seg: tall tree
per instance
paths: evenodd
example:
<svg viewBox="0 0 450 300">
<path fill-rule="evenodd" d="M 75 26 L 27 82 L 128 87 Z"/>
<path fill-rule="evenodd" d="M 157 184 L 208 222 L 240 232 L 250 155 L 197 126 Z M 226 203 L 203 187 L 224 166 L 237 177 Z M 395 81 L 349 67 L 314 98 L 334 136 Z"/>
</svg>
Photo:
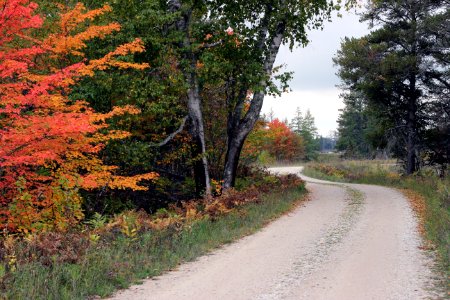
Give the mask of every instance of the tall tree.
<svg viewBox="0 0 450 300">
<path fill-rule="evenodd" d="M 302 138 L 304 145 L 305 149 L 305 153 L 304 157 L 307 161 L 315 158 L 316 154 L 320 147 L 320 144 L 317 129 L 315 125 L 315 121 L 309 109 L 303 115 L 299 107 L 298 107 L 294 116 L 290 123 L 290 128 L 297 134 Z"/>
<path fill-rule="evenodd" d="M 385 118 L 381 112 L 372 106 L 368 105 L 365 95 L 359 91 L 350 91 L 341 95 L 345 106 L 340 112 L 338 120 L 338 134 L 337 149 L 345 151 L 345 155 L 351 157 L 372 157 L 381 153 L 386 154 L 388 149 L 386 149 L 388 145 L 386 133 L 391 124 L 389 120 Z"/>
<path fill-rule="evenodd" d="M 212 1 L 212 17 L 220 19 L 223 24 L 229 24 L 234 31 L 243 37 L 240 47 L 244 55 L 233 61 L 234 67 L 227 76 L 229 113 L 228 120 L 228 144 L 223 178 L 224 182 L 223 186 L 226 190 L 234 185 L 240 154 L 246 138 L 258 120 L 266 93 L 270 92 L 277 93 L 276 89 L 271 81 L 274 71 L 274 63 L 280 47 L 284 43 L 289 43 L 291 48 L 297 43 L 307 45 L 306 27 L 315 28 L 321 27 L 323 20 L 328 19 L 332 10 L 338 8 L 332 1 L 292 1 L 288 0 L 248 1 L 244 2 L 238 1 L 219 1 Z M 244 110 L 244 105 L 247 101 L 248 109 Z M 288 75 L 280 79 L 288 79 Z"/>
<path fill-rule="evenodd" d="M 295 133 L 300 134 L 302 129 L 303 120 L 303 116 L 300 108 L 298 107 L 297 106 L 295 114 L 293 118 L 290 123 L 290 127 Z"/>
<path fill-rule="evenodd" d="M 317 155 L 317 151 L 319 150 L 319 145 L 317 128 L 315 125 L 315 121 L 309 109 L 308 109 L 303 117 L 301 124 L 300 135 L 304 141 L 305 147 L 305 159 L 310 160 L 314 159 Z"/>
<path fill-rule="evenodd" d="M 177 0 L 170 0 L 168 3 L 168 8 L 170 12 L 179 14 L 179 18 L 175 21 L 175 27 L 181 34 L 181 39 L 179 46 L 182 50 L 182 58 L 181 67 L 187 86 L 187 104 L 188 112 L 191 123 L 191 132 L 194 142 L 198 148 L 200 157 L 200 166 L 196 166 L 196 178 L 204 188 L 207 196 L 211 194 L 211 187 L 206 146 L 205 133 L 201 101 L 201 94 L 197 72 L 197 66 L 200 52 L 196 51 L 198 46 L 192 43 L 193 39 L 192 33 L 196 22 L 196 18 L 202 18 L 201 10 L 204 9 L 204 5 L 201 1 L 192 3 L 184 2 Z"/>
<path fill-rule="evenodd" d="M 424 148 L 424 132 L 431 126 L 435 126 L 428 112 L 440 102 L 436 96 L 442 93 L 432 85 L 444 86 L 448 84 L 448 64 L 438 60 L 435 56 L 444 55 L 448 49 L 436 47 L 435 41 L 448 39 L 448 31 L 430 31 L 430 22 L 437 18 L 442 20 L 442 15 L 448 15 L 448 1 L 427 1 L 411 0 L 405 1 L 388 0 L 372 2 L 362 18 L 380 27 L 367 36 L 360 39 L 345 39 L 334 61 L 340 66 L 339 74 L 347 88 L 362 91 L 373 108 L 380 112 L 395 125 L 389 129 L 391 137 L 395 137 L 395 154 L 404 161 L 405 171 L 408 174 L 414 173 L 420 166 L 420 158 L 419 154 Z"/>
<path fill-rule="evenodd" d="M 140 39 L 123 45 L 99 59 L 88 61 L 82 59 L 86 41 L 113 33 L 120 29 L 119 24 L 115 23 L 99 26 L 88 23 L 111 9 L 108 5 L 96 10 L 87 11 L 81 4 L 60 14 L 58 25 L 53 33 L 38 39 L 32 34 L 43 25 L 43 19 L 34 13 L 38 5 L 25 0 L 2 0 L 0 4 L 0 115 L 0 212 L 1 228 L 10 230 L 26 232 L 51 228 L 63 229 L 82 218 L 81 200 L 77 192 L 79 188 L 92 189 L 100 187 L 146 189 L 138 184 L 139 180 L 156 178 L 154 173 L 126 177 L 115 174 L 117 167 L 105 164 L 98 156 L 106 141 L 128 137 L 128 133 L 121 131 L 108 131 L 107 119 L 128 113 L 135 114 L 139 111 L 131 107 L 117 108 L 106 114 L 95 113 L 84 101 L 71 101 L 68 96 L 71 87 L 83 76 L 91 76 L 94 71 L 111 67 L 123 69 L 144 69 L 148 65 L 123 62 L 118 58 L 129 54 L 144 51 Z"/>
<path fill-rule="evenodd" d="M 347 156 L 354 157 L 362 156 L 363 157 L 368 156 L 370 152 L 370 145 L 365 136 L 365 131 L 368 126 L 368 117 L 366 113 L 366 107 L 364 99 L 358 93 L 355 92 L 341 95 L 345 106 L 340 112 L 338 120 L 338 131 L 339 137 L 337 147 L 340 150 L 345 150 Z"/>
</svg>

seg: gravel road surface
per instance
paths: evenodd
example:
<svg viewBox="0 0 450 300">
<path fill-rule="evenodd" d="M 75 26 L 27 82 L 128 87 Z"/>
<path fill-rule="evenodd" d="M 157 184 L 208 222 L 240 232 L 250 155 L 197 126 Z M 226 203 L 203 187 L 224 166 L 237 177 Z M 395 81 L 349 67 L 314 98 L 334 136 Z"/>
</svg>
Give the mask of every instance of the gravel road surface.
<svg viewBox="0 0 450 300">
<path fill-rule="evenodd" d="M 120 292 L 110 299 L 122 300 L 127 299 L 196 299 L 361 299 L 424 299 L 436 297 L 430 292 L 431 260 L 420 250 L 421 240 L 416 229 L 416 220 L 407 200 L 402 194 L 395 190 L 379 186 L 331 183 L 302 176 L 307 182 L 307 187 L 311 192 L 311 200 L 289 214 L 273 222 L 259 232 L 181 266 L 176 270 Z M 272 172 L 289 173 L 300 173 L 301 167 L 272 168 Z"/>
</svg>

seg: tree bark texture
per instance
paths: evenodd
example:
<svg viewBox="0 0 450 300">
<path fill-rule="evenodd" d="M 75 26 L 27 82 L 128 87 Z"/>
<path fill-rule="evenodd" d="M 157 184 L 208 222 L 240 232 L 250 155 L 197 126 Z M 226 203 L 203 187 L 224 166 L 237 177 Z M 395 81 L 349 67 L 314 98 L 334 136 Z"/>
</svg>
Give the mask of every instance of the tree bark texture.
<svg viewBox="0 0 450 300">
<path fill-rule="evenodd" d="M 407 152 L 406 159 L 406 174 L 410 175 L 418 170 L 417 157 L 418 138 L 417 125 L 417 106 L 418 97 L 416 88 L 418 71 L 417 70 L 417 55 L 418 49 L 417 24 L 415 8 L 411 7 L 410 12 L 412 23 L 411 57 L 415 58 L 410 70 L 409 79 L 409 87 L 407 103 L 408 110 L 407 123 L 407 139 L 406 148 Z"/>
<path fill-rule="evenodd" d="M 285 22 L 281 21 L 278 25 L 275 34 L 270 39 L 270 47 L 264 62 L 264 72 L 267 78 L 260 82 L 260 90 L 254 93 L 249 109 L 243 118 L 241 119 L 242 110 L 239 104 L 243 104 L 243 100 L 239 99 L 238 105 L 233 113 L 229 115 L 228 122 L 228 144 L 225 162 L 223 178 L 223 189 L 225 190 L 234 187 L 240 155 L 246 138 L 253 128 L 259 117 L 262 107 L 268 80 L 272 74 L 274 63 L 283 39 L 285 31 Z M 261 30 L 261 35 L 259 44 L 262 50 L 266 43 L 268 28 L 263 26 Z"/>
<path fill-rule="evenodd" d="M 416 127 L 417 119 L 416 115 L 417 113 L 417 101 L 415 93 L 416 79 L 415 74 L 412 74 L 410 80 L 410 93 L 408 101 L 408 106 L 407 129 L 407 138 L 406 149 L 407 153 L 406 162 L 406 172 L 408 175 L 412 174 L 417 171 L 417 154 L 416 156 L 417 148 L 417 125 Z"/>
<path fill-rule="evenodd" d="M 201 107 L 201 101 L 198 80 L 196 72 L 196 65 L 197 59 L 196 55 L 193 51 L 191 46 L 189 30 L 192 14 L 192 10 L 189 9 L 181 15 L 180 19 L 176 23 L 176 29 L 184 33 L 183 41 L 180 46 L 181 46 L 183 53 L 182 57 L 186 64 L 186 67 L 180 67 L 188 85 L 187 95 L 188 99 L 187 105 L 189 117 L 191 124 L 191 129 L 190 131 L 196 147 L 194 154 L 199 153 L 200 157 L 199 163 L 195 163 L 194 171 L 196 180 L 197 192 L 203 189 L 206 196 L 211 195 L 211 189 L 208 162 L 206 151 L 203 117 Z M 180 0 L 170 0 L 168 3 L 170 11 L 175 12 L 179 11 L 183 8 Z"/>
</svg>

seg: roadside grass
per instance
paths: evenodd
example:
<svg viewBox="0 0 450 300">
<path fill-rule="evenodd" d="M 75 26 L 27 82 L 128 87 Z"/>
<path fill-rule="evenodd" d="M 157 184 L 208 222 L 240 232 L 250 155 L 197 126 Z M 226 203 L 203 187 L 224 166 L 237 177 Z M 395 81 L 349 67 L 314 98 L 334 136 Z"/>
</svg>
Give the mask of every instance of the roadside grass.
<svg viewBox="0 0 450 300">
<path fill-rule="evenodd" d="M 394 164 L 384 161 L 336 161 L 325 163 L 309 163 L 304 169 L 303 173 L 307 176 L 332 181 L 355 183 L 383 185 L 400 189 L 406 191 L 406 195 L 413 201 L 420 202 L 418 198 L 422 198 L 423 208 L 423 212 L 417 212 L 422 219 L 425 238 L 432 244 L 438 254 L 439 266 L 442 270 L 447 282 L 447 289 L 450 287 L 450 278 L 450 176 L 442 179 L 435 175 L 432 170 L 426 170 L 413 176 L 401 176 L 398 167 Z M 414 194 L 419 195 L 419 197 L 414 197 Z"/>
<path fill-rule="evenodd" d="M 81 260 L 76 263 L 59 263 L 55 261 L 49 265 L 33 262 L 16 266 L 14 271 L 0 281 L 0 299 L 86 299 L 111 295 L 117 289 L 126 288 L 142 279 L 159 275 L 169 270 L 176 268 L 180 263 L 190 261 L 218 247 L 255 232 L 269 222 L 294 208 L 306 198 L 306 191 L 303 184 L 261 196 L 260 201 L 243 205 L 224 215 L 214 218 L 207 217 L 193 221 L 189 224 L 181 227 L 171 226 L 161 230 L 150 230 L 133 237 L 119 234 L 106 245 L 92 243 Z"/>
</svg>

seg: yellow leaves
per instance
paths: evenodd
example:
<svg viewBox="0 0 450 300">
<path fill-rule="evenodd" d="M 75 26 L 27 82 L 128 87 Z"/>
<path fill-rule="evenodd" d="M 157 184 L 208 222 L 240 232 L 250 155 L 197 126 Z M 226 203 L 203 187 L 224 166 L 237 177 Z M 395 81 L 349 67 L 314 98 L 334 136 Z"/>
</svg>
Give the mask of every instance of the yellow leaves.
<svg viewBox="0 0 450 300">
<path fill-rule="evenodd" d="M 103 26 L 92 25 L 82 32 L 73 36 L 67 35 L 63 33 L 56 34 L 50 35 L 48 39 L 43 44 L 51 48 L 52 52 L 57 55 L 64 54 L 71 54 L 77 56 L 84 56 L 84 53 L 80 51 L 86 47 L 85 42 L 91 40 L 95 38 L 103 38 L 112 33 L 120 30 L 120 25 L 117 23 L 113 23 Z"/>
<path fill-rule="evenodd" d="M 67 99 L 60 94 L 55 94 L 46 96 L 41 97 L 45 100 L 45 101 L 48 106 L 56 110 L 63 109 L 67 100 Z"/>
<path fill-rule="evenodd" d="M 134 239 L 138 236 L 137 235 L 140 225 L 137 221 L 137 218 L 135 218 L 131 215 L 123 214 L 121 217 L 120 228 L 121 232 L 126 236 L 129 238 Z"/>
<path fill-rule="evenodd" d="M 190 207 L 186 209 L 186 219 L 191 220 L 193 220 L 197 218 L 199 214 L 196 208 Z"/>
<path fill-rule="evenodd" d="M 7 235 L 9 234 L 2 236 L 3 241 L 3 245 L 4 249 L 10 251 L 14 249 L 15 247 L 16 241 L 17 243 L 17 238 L 12 235 Z"/>
<path fill-rule="evenodd" d="M 47 77 L 45 76 L 47 75 L 35 74 L 29 73 L 25 73 L 21 75 L 21 79 L 25 79 L 34 82 L 40 82 Z"/>
<path fill-rule="evenodd" d="M 145 48 L 143 43 L 141 39 L 137 38 L 134 41 L 126 44 L 120 45 L 114 52 L 110 53 L 115 56 L 120 55 L 125 55 L 129 53 L 137 53 L 144 52 Z"/>
<path fill-rule="evenodd" d="M 43 190 L 39 199 L 36 202 L 27 191 L 23 190 L 19 187 L 17 191 L 17 196 L 8 206 L 9 216 L 8 225 L 12 227 L 15 231 L 26 235 L 38 232 L 46 231 L 50 229 L 64 231 L 81 220 L 84 216 L 81 209 L 82 199 L 78 193 L 78 189 L 72 185 L 68 179 L 64 175 L 66 174 L 62 174 L 57 181 L 52 182 L 48 190 Z"/>
<path fill-rule="evenodd" d="M 347 177 L 348 173 L 348 171 L 344 169 L 342 169 L 332 165 L 320 163 L 310 166 L 316 170 L 329 176 L 333 176 L 341 179 Z"/>
<path fill-rule="evenodd" d="M 90 242 L 94 244 L 98 242 L 100 238 L 100 235 L 92 233 L 93 234 L 89 234 L 89 240 L 92 241 Z"/>
<path fill-rule="evenodd" d="M 110 222 L 101 228 L 96 229 L 96 232 L 100 233 L 105 231 L 109 231 L 115 228 L 119 229 L 121 233 L 129 238 L 134 239 L 137 235 L 138 231 L 142 229 L 144 230 L 151 229 L 156 230 L 160 230 L 166 228 L 170 226 L 179 226 L 182 221 L 181 217 L 175 214 L 168 214 L 165 216 L 158 217 L 149 215 L 144 211 L 127 211 L 115 216 Z"/>
<path fill-rule="evenodd" d="M 77 26 L 87 20 L 93 21 L 95 18 L 113 10 L 109 5 L 105 4 L 102 8 L 86 11 L 86 7 L 81 3 L 77 3 L 75 7 L 67 12 L 61 15 L 60 26 L 68 32 L 75 29 Z M 60 7 L 61 11 L 65 8 L 62 4 Z"/>
<path fill-rule="evenodd" d="M 16 271 L 16 267 L 17 259 L 16 255 L 13 253 L 14 254 L 6 255 L 5 259 L 7 262 L 8 267 L 11 272 L 12 272 Z"/>
<path fill-rule="evenodd" d="M 139 185 L 139 183 L 145 180 L 155 180 L 159 175 L 153 172 L 132 176 L 124 176 L 114 175 L 114 171 L 118 168 L 114 166 L 106 166 L 101 163 L 103 162 L 96 162 L 99 164 L 95 164 L 91 161 L 87 161 L 85 168 L 88 173 L 88 175 L 82 177 L 80 184 L 80 188 L 81 187 L 87 190 L 91 190 L 103 187 L 107 187 L 111 189 L 129 189 L 137 191 L 138 190 L 147 190 L 147 188 L 143 186 Z"/>
<path fill-rule="evenodd" d="M 101 8 L 88 11 L 82 3 L 78 3 L 74 8 L 60 15 L 59 25 L 60 31 L 57 33 L 49 35 L 42 44 L 43 47 L 50 50 L 53 54 L 54 58 L 69 54 L 77 56 L 84 56 L 83 52 L 79 51 L 86 47 L 85 42 L 97 38 L 103 38 L 112 33 L 120 30 L 120 25 L 114 22 L 107 25 L 90 25 L 85 28 L 76 34 L 71 34 L 76 30 L 85 25 L 85 21 L 92 21 L 96 18 L 112 10 L 110 6 L 105 5 Z M 68 9 L 61 5 L 60 10 Z"/>
<path fill-rule="evenodd" d="M 60 24 L 61 31 L 50 35 L 42 44 L 43 47 L 50 50 L 53 58 L 59 58 L 67 55 L 84 56 L 83 50 L 86 46 L 86 42 L 95 38 L 104 38 L 114 32 L 120 31 L 120 25 L 114 22 L 106 25 L 89 25 L 80 32 L 72 35 L 71 32 L 84 25 L 85 21 L 90 20 L 91 21 L 97 17 L 111 11 L 111 7 L 106 5 L 99 9 L 87 11 L 83 4 L 78 3 L 75 8 L 61 15 Z M 84 65 L 79 71 L 80 75 L 85 76 L 93 76 L 95 70 L 104 70 L 111 67 L 116 67 L 120 69 L 135 69 L 140 70 L 148 68 L 148 64 L 142 64 L 126 62 L 117 60 L 117 57 L 142 52 L 146 50 L 140 38 L 129 43 L 121 45 L 115 50 L 96 60 L 92 60 Z"/>
<path fill-rule="evenodd" d="M 214 179 L 211 179 L 211 184 L 213 188 L 213 191 L 215 195 L 220 195 L 222 190 L 222 188 L 223 180 L 218 181 Z"/>
<path fill-rule="evenodd" d="M 135 115 L 141 113 L 140 109 L 130 105 L 124 105 L 126 106 L 118 107 L 114 107 L 111 111 L 111 112 L 103 114 L 96 114 L 91 117 L 92 122 L 104 122 L 104 121 L 113 117 L 120 116 L 127 114 Z"/>
<path fill-rule="evenodd" d="M 137 53 L 145 51 L 144 45 L 141 39 L 135 39 L 134 41 L 120 46 L 116 48 L 116 50 L 107 54 L 103 57 L 96 60 L 92 60 L 80 70 L 81 75 L 86 76 L 93 76 L 95 70 L 104 70 L 110 67 L 116 67 L 120 69 L 131 69 L 142 70 L 148 68 L 150 64 L 144 63 L 141 64 L 135 63 L 124 62 L 116 59 L 117 56 L 122 56 L 130 54 Z"/>
<path fill-rule="evenodd" d="M 113 189 L 124 189 L 128 188 L 136 191 L 139 190 L 147 190 L 147 188 L 139 185 L 137 184 L 144 180 L 152 180 L 157 179 L 159 175 L 157 173 L 151 172 L 152 173 L 143 174 L 130 177 L 128 176 L 114 176 L 112 177 L 110 182 L 107 183 L 107 186 Z"/>
<path fill-rule="evenodd" d="M 156 230 L 161 230 L 166 228 L 170 226 L 179 225 L 181 221 L 181 219 L 176 217 L 169 216 L 169 217 L 162 218 L 158 218 L 154 220 L 149 223 L 149 227 Z"/>
<path fill-rule="evenodd" d="M 131 133 L 126 131 L 118 130 L 109 130 L 107 136 L 104 135 L 102 136 L 106 138 L 102 140 L 100 139 L 96 140 L 99 142 L 103 141 L 107 141 L 117 139 L 124 139 L 131 136 Z"/>
<path fill-rule="evenodd" d="M 95 226 L 94 230 L 90 233 L 89 237 L 91 241 L 96 242 L 100 239 L 101 234 L 105 232 L 105 231 L 109 231 L 115 228 L 119 229 L 121 233 L 131 240 L 136 240 L 138 232 L 145 224 L 148 219 L 146 213 L 142 211 L 126 211 L 122 213 L 117 215 L 106 224 L 105 223 L 106 219 L 101 221 L 100 223 Z"/>
</svg>

